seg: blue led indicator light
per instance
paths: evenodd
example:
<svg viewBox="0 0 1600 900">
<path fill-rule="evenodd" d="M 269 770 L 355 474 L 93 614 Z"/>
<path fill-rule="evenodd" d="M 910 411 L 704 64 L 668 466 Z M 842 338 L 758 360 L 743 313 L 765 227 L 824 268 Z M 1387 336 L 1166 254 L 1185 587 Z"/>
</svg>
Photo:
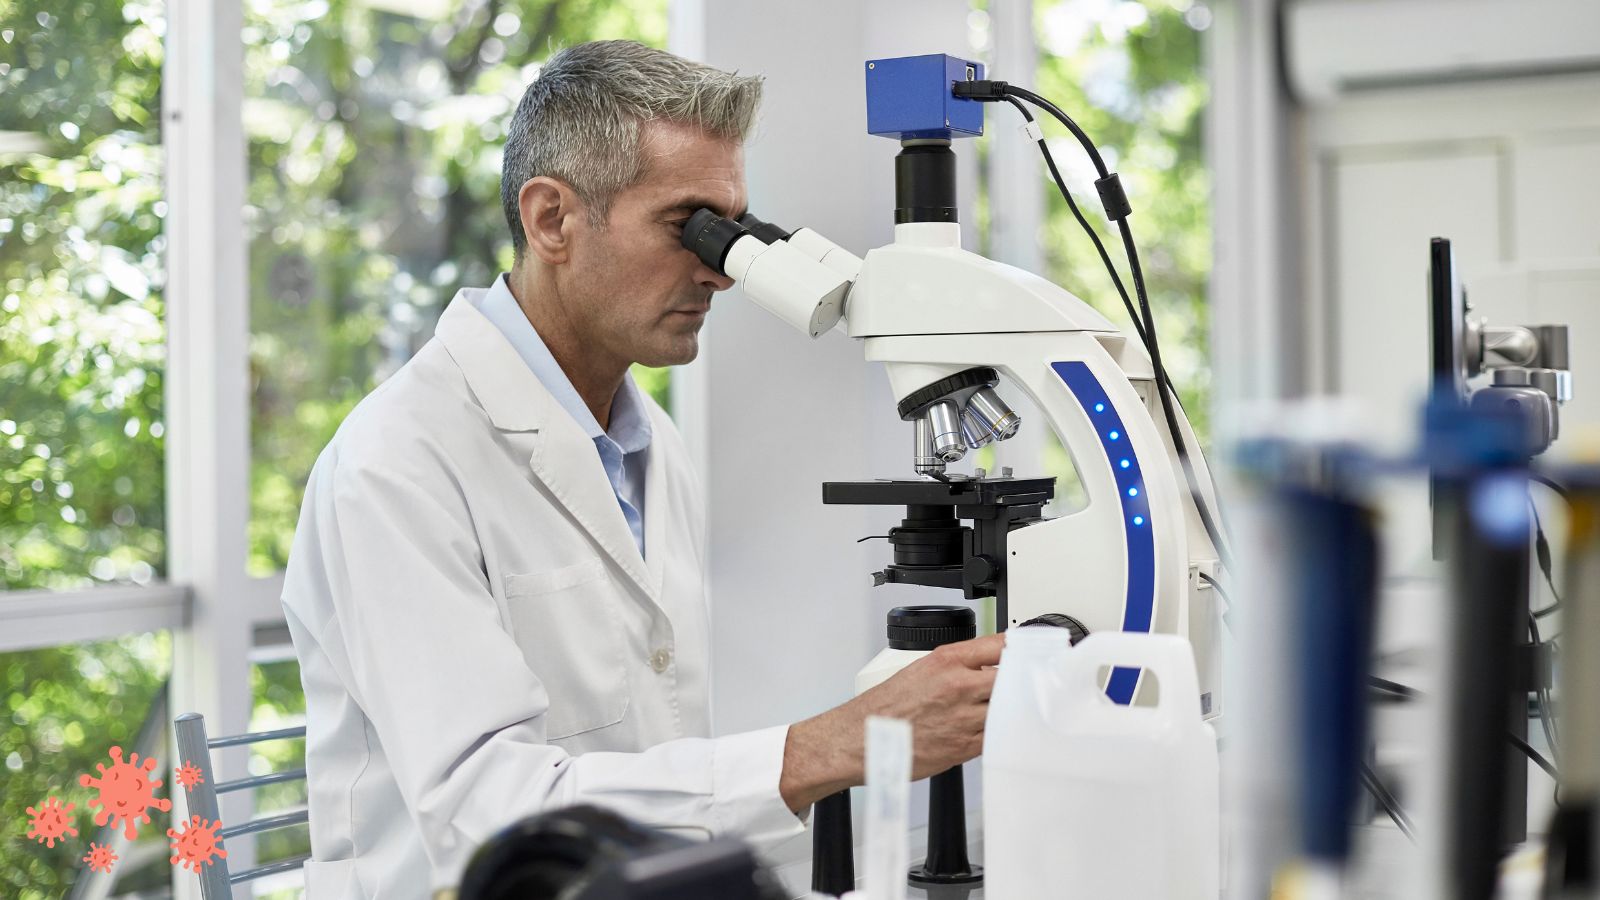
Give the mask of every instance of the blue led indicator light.
<svg viewBox="0 0 1600 900">
<path fill-rule="evenodd" d="M 1136 497 L 1139 492 L 1137 487 L 1129 487 L 1127 493 L 1129 497 Z"/>
<path fill-rule="evenodd" d="M 1096 414 L 1105 420 L 1098 430 L 1105 461 L 1116 472 L 1127 474 L 1126 480 L 1115 480 L 1116 488 L 1123 493 L 1117 500 L 1121 512 L 1126 550 L 1126 577 L 1120 629 L 1131 632 L 1149 632 L 1154 624 L 1156 568 L 1155 534 L 1147 521 L 1149 508 L 1143 497 L 1129 498 L 1129 487 L 1145 488 L 1136 465 L 1138 450 L 1130 439 L 1125 447 L 1121 441 L 1125 424 L 1115 404 L 1085 363 L 1074 360 L 1049 363 L 1052 369 L 1077 401 L 1079 410 L 1090 414 L 1092 425 Z M 1131 702 L 1140 677 L 1140 668 L 1117 665 L 1113 667 L 1104 692 L 1113 702 L 1125 705 Z M 1123 452 L 1111 453 L 1113 447 L 1122 448 Z"/>
</svg>

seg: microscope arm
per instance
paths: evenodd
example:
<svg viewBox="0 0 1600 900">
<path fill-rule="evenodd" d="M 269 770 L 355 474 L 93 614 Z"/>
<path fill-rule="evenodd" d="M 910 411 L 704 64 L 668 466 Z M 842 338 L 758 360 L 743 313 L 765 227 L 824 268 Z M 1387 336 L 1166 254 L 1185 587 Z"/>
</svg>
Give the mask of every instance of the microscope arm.
<svg viewBox="0 0 1600 900">
<path fill-rule="evenodd" d="M 984 366 L 996 370 L 1004 387 L 1021 391 L 1038 408 L 1074 463 L 1086 501 L 1082 508 L 1010 531 L 996 625 L 1003 629 L 1045 613 L 1066 614 L 1095 630 L 1157 631 L 1187 636 L 1194 645 L 1208 714 L 1217 711 L 1219 606 L 1212 589 L 1197 576 L 1217 574 L 1217 555 L 1203 527 L 1159 406 L 1152 365 L 1141 345 L 1079 299 L 1043 278 L 960 249 L 958 226 L 944 223 L 898 224 L 895 243 L 869 251 L 847 297 L 847 331 L 864 342 L 866 359 L 884 363 L 897 402 L 953 375 Z M 1202 492 L 1210 489 L 1210 475 L 1186 417 L 1176 412 Z M 1113 698 L 1126 702 L 1136 692 L 1137 671 L 1117 671 L 1108 690 Z"/>
</svg>

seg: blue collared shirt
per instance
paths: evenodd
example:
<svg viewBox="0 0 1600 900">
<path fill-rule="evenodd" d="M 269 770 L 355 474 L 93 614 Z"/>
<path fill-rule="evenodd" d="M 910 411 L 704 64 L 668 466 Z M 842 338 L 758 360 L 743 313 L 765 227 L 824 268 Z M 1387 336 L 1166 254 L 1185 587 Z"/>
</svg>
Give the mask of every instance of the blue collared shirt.
<svg viewBox="0 0 1600 900">
<path fill-rule="evenodd" d="M 629 373 L 611 402 L 609 430 L 602 429 L 511 293 L 505 275 L 500 275 L 484 297 L 480 310 L 501 332 L 547 390 L 578 423 L 595 444 L 607 475 L 641 555 L 645 555 L 643 525 L 645 475 L 652 428 L 644 399 Z"/>
</svg>

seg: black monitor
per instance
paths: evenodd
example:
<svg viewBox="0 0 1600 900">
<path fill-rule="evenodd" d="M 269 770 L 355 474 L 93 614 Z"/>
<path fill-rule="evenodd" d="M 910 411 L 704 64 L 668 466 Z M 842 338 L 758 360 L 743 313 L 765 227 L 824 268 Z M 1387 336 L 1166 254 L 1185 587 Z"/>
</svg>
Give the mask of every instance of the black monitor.
<svg viewBox="0 0 1600 900">
<path fill-rule="evenodd" d="M 1436 237 L 1430 240 L 1428 283 L 1431 315 L 1431 344 L 1432 388 L 1436 393 L 1454 397 L 1461 404 L 1467 400 L 1467 378 L 1465 302 L 1449 239 Z"/>
<path fill-rule="evenodd" d="M 1434 237 L 1430 242 L 1428 281 L 1431 321 L 1431 402 L 1453 402 L 1465 406 L 1468 395 L 1465 344 L 1465 302 L 1449 238 Z M 1432 512 L 1432 547 L 1434 560 L 1443 560 L 1447 554 L 1447 511 L 1443 508 L 1440 479 L 1436 473 L 1430 472 L 1430 504 Z"/>
</svg>

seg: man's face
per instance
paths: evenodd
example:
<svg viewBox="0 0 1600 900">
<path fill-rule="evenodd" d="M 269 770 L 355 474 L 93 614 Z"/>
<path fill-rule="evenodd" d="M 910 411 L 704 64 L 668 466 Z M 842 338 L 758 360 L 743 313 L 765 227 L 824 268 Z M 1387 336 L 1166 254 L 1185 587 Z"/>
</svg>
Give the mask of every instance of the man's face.
<svg viewBox="0 0 1600 900">
<path fill-rule="evenodd" d="M 615 195 L 604 230 L 595 230 L 583 216 L 577 224 L 570 266 L 563 267 L 562 295 L 572 299 L 567 314 L 580 320 L 590 340 L 610 357 L 655 367 L 689 363 L 698 354 L 698 335 L 710 306 L 712 292 L 730 287 L 732 280 L 710 269 L 680 243 L 684 226 L 692 212 L 705 206 L 726 217 L 743 215 L 747 200 L 740 143 L 713 138 L 695 127 L 664 122 L 652 122 L 642 126 L 641 147 L 647 161 L 645 178 Z"/>
</svg>

